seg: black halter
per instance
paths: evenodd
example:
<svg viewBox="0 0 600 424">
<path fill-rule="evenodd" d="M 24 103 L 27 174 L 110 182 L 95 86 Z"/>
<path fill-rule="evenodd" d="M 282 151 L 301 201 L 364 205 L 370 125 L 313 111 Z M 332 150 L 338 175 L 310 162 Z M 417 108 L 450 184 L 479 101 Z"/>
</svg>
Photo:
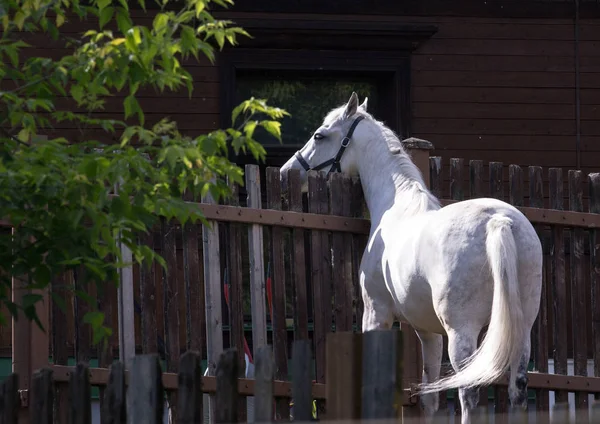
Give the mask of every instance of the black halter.
<svg viewBox="0 0 600 424">
<path fill-rule="evenodd" d="M 343 154 L 350 141 L 354 131 L 358 124 L 364 117 L 359 115 L 352 124 L 345 137 L 342 139 L 340 148 L 337 153 L 335 157 L 324 162 L 312 168 L 310 166 L 302 156 L 300 151 L 296 151 L 295 156 L 298 161 L 303 167 L 307 171 L 312 170 L 319 170 L 331 164 L 332 165 L 328 173 L 329 174 L 335 171 L 341 172 L 340 161 Z"/>
</svg>

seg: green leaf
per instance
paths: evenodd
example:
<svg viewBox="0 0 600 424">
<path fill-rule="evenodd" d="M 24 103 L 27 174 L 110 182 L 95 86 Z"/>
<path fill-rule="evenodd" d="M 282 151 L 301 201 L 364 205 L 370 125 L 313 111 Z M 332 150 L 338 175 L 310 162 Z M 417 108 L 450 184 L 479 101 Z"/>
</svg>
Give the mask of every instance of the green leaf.
<svg viewBox="0 0 600 424">
<path fill-rule="evenodd" d="M 111 5 L 112 1 L 113 0 L 98 0 L 98 7 L 100 11 L 101 11 L 107 7 Z"/>
<path fill-rule="evenodd" d="M 126 9 L 119 7 L 117 10 L 117 24 L 119 29 L 123 34 L 127 33 L 132 26 L 132 22 Z"/>
<path fill-rule="evenodd" d="M 124 103 L 125 115 L 125 119 L 127 119 L 134 114 L 137 113 L 141 124 L 143 125 L 143 112 L 137 100 L 133 94 L 131 94 L 125 98 Z"/>
<path fill-rule="evenodd" d="M 261 120 L 260 125 L 261 126 L 272 135 L 276 137 L 280 142 L 281 140 L 281 123 L 277 121 L 262 121 Z"/>
<path fill-rule="evenodd" d="M 51 276 L 51 272 L 49 268 L 44 264 L 40 264 L 35 270 L 33 276 L 34 281 L 38 285 L 44 285 L 44 286 L 50 283 Z"/>
<path fill-rule="evenodd" d="M 83 322 L 91 325 L 91 327 L 95 330 L 101 328 L 104 322 L 105 317 L 104 313 L 97 311 L 88 311 L 83 317 Z"/>
<path fill-rule="evenodd" d="M 103 9 L 100 14 L 99 23 L 100 28 L 103 28 L 106 24 L 110 22 L 113 16 L 115 9 L 112 5 Z"/>
</svg>

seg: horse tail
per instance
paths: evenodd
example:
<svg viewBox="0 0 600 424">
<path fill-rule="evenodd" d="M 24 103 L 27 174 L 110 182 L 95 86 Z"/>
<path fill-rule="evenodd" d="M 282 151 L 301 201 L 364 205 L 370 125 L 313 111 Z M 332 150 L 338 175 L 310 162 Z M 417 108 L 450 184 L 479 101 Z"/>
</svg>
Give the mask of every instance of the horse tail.
<svg viewBox="0 0 600 424">
<path fill-rule="evenodd" d="M 517 267 L 517 253 L 515 240 L 512 231 L 512 220 L 504 215 L 494 214 L 488 222 L 486 228 L 486 249 L 494 283 L 493 300 L 488 330 L 480 346 L 462 365 L 459 372 L 450 376 L 428 384 L 420 385 L 419 393 L 428 393 L 457 388 L 472 388 L 478 386 L 486 386 L 494 383 L 503 375 L 511 364 L 515 364 L 520 358 L 522 347 L 525 342 L 526 335 L 523 324 L 524 320 L 518 282 Z"/>
</svg>

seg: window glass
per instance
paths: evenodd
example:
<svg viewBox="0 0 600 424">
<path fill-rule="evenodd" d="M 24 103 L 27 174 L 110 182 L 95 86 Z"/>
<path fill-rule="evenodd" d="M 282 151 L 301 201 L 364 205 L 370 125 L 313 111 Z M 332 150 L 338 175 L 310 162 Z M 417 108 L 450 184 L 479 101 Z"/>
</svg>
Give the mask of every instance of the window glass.
<svg viewBox="0 0 600 424">
<path fill-rule="evenodd" d="M 296 73 L 277 71 L 247 71 L 236 73 L 236 104 L 251 97 L 267 99 L 269 104 L 283 108 L 293 116 L 282 119 L 282 142 L 285 147 L 299 147 L 305 144 L 330 110 L 347 102 L 353 90 L 357 93 L 361 104 L 365 96 L 369 97 L 369 111 L 377 116 L 378 95 L 377 91 L 378 85 L 375 78 L 367 76 L 344 74 L 336 76 L 313 72 L 309 76 Z M 260 128 L 254 137 L 266 147 L 280 145 L 278 141 Z"/>
</svg>

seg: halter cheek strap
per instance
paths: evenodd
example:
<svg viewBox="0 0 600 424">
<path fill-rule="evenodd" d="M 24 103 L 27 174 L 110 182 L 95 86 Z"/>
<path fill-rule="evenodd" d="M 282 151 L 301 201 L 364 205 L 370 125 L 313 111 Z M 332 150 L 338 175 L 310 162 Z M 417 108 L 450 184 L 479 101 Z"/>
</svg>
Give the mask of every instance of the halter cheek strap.
<svg viewBox="0 0 600 424">
<path fill-rule="evenodd" d="M 332 165 L 328 173 L 329 174 L 335 171 L 337 172 L 341 172 L 340 161 L 343 154 L 345 150 L 348 146 L 350 142 L 352 136 L 358 124 L 364 117 L 359 115 L 353 122 L 345 137 L 342 139 L 340 148 L 337 153 L 335 157 L 328 160 L 316 166 L 311 168 L 307 161 L 306 161 L 298 150 L 295 154 L 295 157 L 302 166 L 307 172 L 312 169 L 313 170 L 319 170 L 331 164 Z"/>
</svg>

